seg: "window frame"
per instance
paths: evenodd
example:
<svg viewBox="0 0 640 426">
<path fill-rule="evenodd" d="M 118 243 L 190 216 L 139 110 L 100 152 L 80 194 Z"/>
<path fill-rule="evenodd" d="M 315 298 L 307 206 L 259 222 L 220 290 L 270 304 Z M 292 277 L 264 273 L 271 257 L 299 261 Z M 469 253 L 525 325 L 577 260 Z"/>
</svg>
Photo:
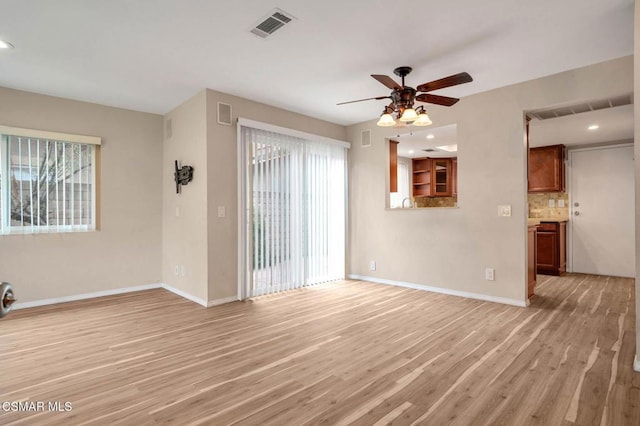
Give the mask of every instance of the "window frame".
<svg viewBox="0 0 640 426">
<path fill-rule="evenodd" d="M 88 232 L 95 231 L 98 227 L 98 207 L 97 192 L 99 164 L 99 148 L 102 142 L 100 137 L 27 129 L 0 125 L 0 235 L 12 235 L 50 233 Z M 19 226 L 11 224 L 9 207 L 11 202 L 10 177 L 13 172 L 8 156 L 10 139 L 12 136 L 29 140 L 41 140 L 62 143 L 66 146 L 69 144 L 91 146 L 91 169 L 89 175 L 91 187 L 90 224 L 71 224 L 23 225 Z M 67 203 L 71 198 L 65 198 L 63 202 Z M 33 168 L 31 163 L 27 166 Z"/>
</svg>

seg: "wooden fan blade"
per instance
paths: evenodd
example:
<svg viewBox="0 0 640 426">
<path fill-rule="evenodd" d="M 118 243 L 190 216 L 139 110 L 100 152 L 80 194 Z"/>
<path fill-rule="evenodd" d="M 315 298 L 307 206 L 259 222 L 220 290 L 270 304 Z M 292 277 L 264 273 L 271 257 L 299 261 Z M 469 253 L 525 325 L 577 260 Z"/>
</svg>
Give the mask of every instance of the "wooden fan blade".
<svg viewBox="0 0 640 426">
<path fill-rule="evenodd" d="M 460 100 L 456 98 L 424 93 L 416 96 L 416 100 L 423 102 L 441 105 L 446 106 L 452 106 Z"/>
<path fill-rule="evenodd" d="M 378 100 L 390 98 L 390 96 L 381 96 L 379 97 L 375 97 L 362 99 L 350 101 L 339 103 L 336 105 L 341 105 L 358 102 L 370 100 Z"/>
<path fill-rule="evenodd" d="M 371 75 L 371 77 L 372 77 L 387 87 L 391 89 L 403 90 L 402 89 L 404 88 L 396 82 L 391 78 L 385 75 Z"/>
<path fill-rule="evenodd" d="M 472 77 L 466 72 L 464 72 L 457 74 L 453 75 L 437 80 L 420 85 L 417 87 L 417 91 L 422 92 L 428 92 L 469 82 L 473 81 Z"/>
</svg>

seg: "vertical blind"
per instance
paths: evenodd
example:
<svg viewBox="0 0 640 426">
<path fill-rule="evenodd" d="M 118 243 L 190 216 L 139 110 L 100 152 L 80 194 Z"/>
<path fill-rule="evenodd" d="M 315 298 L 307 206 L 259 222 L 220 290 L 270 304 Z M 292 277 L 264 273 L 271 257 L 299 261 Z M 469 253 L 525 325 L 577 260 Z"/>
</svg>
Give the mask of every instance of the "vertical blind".
<svg viewBox="0 0 640 426">
<path fill-rule="evenodd" d="M 248 297 L 257 296 L 344 278 L 345 256 L 346 151 L 344 147 L 249 127 L 241 126 L 241 135 L 246 157 L 246 204 L 248 208 L 247 225 L 248 245 L 247 256 Z"/>
<path fill-rule="evenodd" d="M 94 222 L 94 145 L 68 142 L 31 137 L 3 135 L 0 144 L 0 233 L 21 232 L 57 232 L 63 230 L 81 230 L 92 229 Z"/>
</svg>

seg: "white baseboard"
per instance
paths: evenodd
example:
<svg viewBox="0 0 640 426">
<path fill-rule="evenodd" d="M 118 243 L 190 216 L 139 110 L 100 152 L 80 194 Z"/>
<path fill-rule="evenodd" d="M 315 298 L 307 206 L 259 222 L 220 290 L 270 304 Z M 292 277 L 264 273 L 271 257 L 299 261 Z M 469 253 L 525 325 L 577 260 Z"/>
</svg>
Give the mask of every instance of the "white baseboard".
<svg viewBox="0 0 640 426">
<path fill-rule="evenodd" d="M 474 299 L 505 304 L 523 307 L 527 307 L 527 302 L 514 299 L 505 298 L 474 293 L 466 292 L 455 290 L 412 283 L 358 275 L 351 274 L 347 277 L 350 279 L 365 281 L 382 284 L 402 287 L 433 292 L 438 293 Z"/>
<path fill-rule="evenodd" d="M 633 367 L 636 372 L 640 372 L 640 358 L 638 358 L 638 354 L 637 353 L 634 360 L 634 364 Z"/>
<path fill-rule="evenodd" d="M 205 307 L 208 307 L 208 304 L 206 300 L 192 295 L 188 293 L 163 283 L 159 285 L 166 290 Z"/>
<path fill-rule="evenodd" d="M 233 296 L 231 297 L 230 297 L 219 299 L 212 300 L 208 301 L 208 307 L 211 307 L 229 303 L 234 302 L 240 300 L 237 296 Z"/>
<path fill-rule="evenodd" d="M 90 299 L 100 297 L 122 294 L 153 289 L 162 288 L 179 296 L 205 307 L 209 307 L 221 305 L 239 300 L 236 296 L 226 298 L 207 301 L 192 295 L 176 288 L 163 283 L 154 283 L 145 285 L 108 290 L 61 297 L 27 302 L 17 302 L 12 305 L 12 310 L 16 310 L 62 303 Z"/>
<path fill-rule="evenodd" d="M 27 302 L 19 302 L 19 301 L 12 305 L 12 310 L 22 309 L 41 306 L 75 301 L 107 296 L 115 295 L 146 290 L 160 288 L 164 285 L 157 283 L 144 285 L 108 290 L 61 297 L 57 298 L 46 299 Z M 19 293 L 15 295 L 19 297 Z"/>
</svg>

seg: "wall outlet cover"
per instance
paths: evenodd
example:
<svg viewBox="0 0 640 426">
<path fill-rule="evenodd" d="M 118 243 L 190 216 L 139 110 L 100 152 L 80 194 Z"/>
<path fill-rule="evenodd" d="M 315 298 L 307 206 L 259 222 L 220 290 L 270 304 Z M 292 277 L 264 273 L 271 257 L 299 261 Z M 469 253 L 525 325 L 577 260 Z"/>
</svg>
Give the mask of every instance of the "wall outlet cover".
<svg viewBox="0 0 640 426">
<path fill-rule="evenodd" d="M 370 261 L 370 270 L 372 271 L 376 271 L 376 262 L 374 261 Z"/>
<path fill-rule="evenodd" d="M 550 208 L 554 208 L 555 206 L 555 200 L 553 199 L 549 199 L 548 204 L 548 205 Z"/>
<path fill-rule="evenodd" d="M 493 281 L 495 278 L 494 279 L 495 270 L 492 268 L 486 268 L 485 271 L 485 279 L 489 281 Z"/>
<path fill-rule="evenodd" d="M 511 205 L 499 205 L 498 208 L 498 215 L 502 217 L 510 217 L 511 215 Z"/>
<path fill-rule="evenodd" d="M 559 199 L 558 202 L 558 207 L 563 208 L 565 207 L 565 201 L 563 199 Z"/>
</svg>

